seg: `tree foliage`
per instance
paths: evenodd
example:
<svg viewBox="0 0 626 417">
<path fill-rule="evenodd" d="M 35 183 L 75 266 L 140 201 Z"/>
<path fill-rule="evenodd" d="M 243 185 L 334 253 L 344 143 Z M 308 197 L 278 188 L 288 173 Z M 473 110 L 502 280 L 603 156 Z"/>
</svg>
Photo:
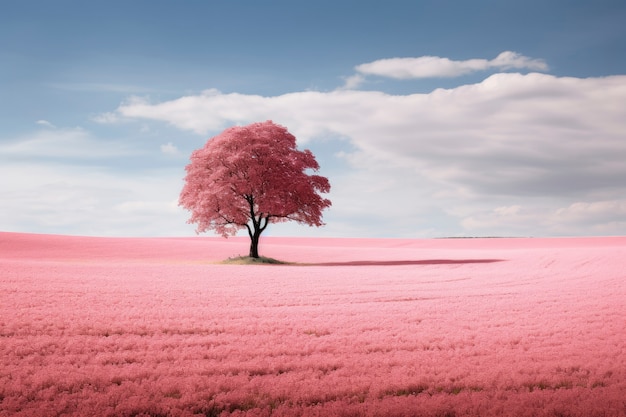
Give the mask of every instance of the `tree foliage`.
<svg viewBox="0 0 626 417">
<path fill-rule="evenodd" d="M 330 185 L 327 178 L 310 172 L 318 172 L 319 166 L 313 154 L 309 150 L 299 151 L 296 146 L 296 138 L 284 127 L 267 120 L 266 122 L 228 128 L 220 134 L 208 140 L 204 147 L 193 152 L 186 170 L 185 184 L 181 192 L 179 204 L 192 213 L 188 223 L 197 224 L 197 233 L 212 230 L 226 237 L 236 234 L 239 229 L 246 229 L 251 239 L 250 256 L 257 258 L 259 237 L 269 224 L 291 220 L 312 226 L 322 226 L 322 211 L 332 203 L 319 194 L 330 192 Z"/>
</svg>

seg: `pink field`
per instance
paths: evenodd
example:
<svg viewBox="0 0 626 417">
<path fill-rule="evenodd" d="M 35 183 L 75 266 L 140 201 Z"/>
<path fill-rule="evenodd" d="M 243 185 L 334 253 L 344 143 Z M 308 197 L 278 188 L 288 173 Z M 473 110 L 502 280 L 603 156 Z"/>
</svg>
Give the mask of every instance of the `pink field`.
<svg viewBox="0 0 626 417">
<path fill-rule="evenodd" d="M 268 238 L 261 243 L 261 254 L 308 265 L 270 266 L 221 265 L 214 262 L 247 252 L 247 238 L 162 238 L 156 239 L 90 238 L 0 233 L 0 416 L 185 416 L 189 415 L 318 416 L 626 416 L 626 238 L 385 240 Z"/>
</svg>

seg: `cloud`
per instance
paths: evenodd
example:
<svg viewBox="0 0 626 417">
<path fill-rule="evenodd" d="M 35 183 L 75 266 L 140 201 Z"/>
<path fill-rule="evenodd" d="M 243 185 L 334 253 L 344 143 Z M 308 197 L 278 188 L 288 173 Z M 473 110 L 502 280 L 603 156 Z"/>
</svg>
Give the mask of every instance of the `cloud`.
<svg viewBox="0 0 626 417">
<path fill-rule="evenodd" d="M 166 121 L 177 127 L 203 134 L 208 131 L 222 129 L 228 121 L 233 122 L 244 121 L 248 119 L 255 108 L 261 113 L 267 99 L 260 96 L 237 94 L 239 93 L 223 94 L 215 89 L 207 90 L 196 96 L 187 96 L 155 106 L 148 99 L 136 96 L 131 97 L 117 109 L 117 115 L 127 118 L 141 118 Z M 204 108 L 208 112 L 202 116 L 202 121 L 198 120 L 198 111 Z M 245 108 L 238 108 L 242 104 Z"/>
<path fill-rule="evenodd" d="M 36 123 L 37 124 L 41 126 L 47 127 L 50 128 L 56 128 L 56 126 L 48 121 L 46 120 L 37 120 Z"/>
<path fill-rule="evenodd" d="M 122 139 L 108 140 L 97 137 L 94 133 L 81 128 L 58 128 L 41 130 L 13 138 L 0 138 L 0 177 L 8 180 L 0 182 L 0 194 L 4 197 L 0 210 L 0 229 L 26 232 L 74 234 L 84 235 L 121 236 L 192 235 L 194 228 L 185 224 L 187 216 L 176 204 L 172 205 L 182 187 L 183 167 L 171 164 L 164 165 L 162 157 L 145 158 L 152 154 Z M 159 153 L 152 150 L 153 157 Z"/>
<path fill-rule="evenodd" d="M 626 200 L 620 200 L 603 201 L 587 202 L 576 202 L 566 207 L 558 209 L 554 214 L 558 218 L 567 223 L 576 224 L 592 225 L 599 224 L 614 224 L 619 223 L 626 224 Z"/>
<path fill-rule="evenodd" d="M 365 76 L 361 74 L 356 74 L 349 77 L 345 77 L 345 79 L 344 86 L 340 88 L 342 89 L 351 90 L 351 89 L 355 89 L 365 82 Z"/>
<path fill-rule="evenodd" d="M 119 115 L 115 113 L 111 112 L 105 112 L 91 117 L 91 120 L 97 123 L 104 124 L 111 124 L 118 123 L 120 120 Z"/>
<path fill-rule="evenodd" d="M 51 162 L 31 161 L 4 161 L 0 166 L 0 176 L 12 180 L 0 182 L 0 192 L 3 196 L 0 220 L 0 230 L 25 232 L 109 236 L 142 236 L 193 235 L 193 227 L 186 224 L 187 214 L 174 203 L 182 187 L 180 171 L 169 168 L 161 168 L 130 175 L 126 172 L 94 167 L 75 166 Z"/>
<path fill-rule="evenodd" d="M 173 142 L 169 142 L 160 146 L 160 149 L 163 154 L 170 155 L 179 155 L 180 152 L 176 146 L 171 143 Z"/>
<path fill-rule="evenodd" d="M 377 213 L 379 219 L 402 218 L 410 212 L 421 214 L 437 212 L 442 225 L 453 219 L 468 231 L 479 230 L 495 234 L 504 229 L 503 221 L 490 223 L 493 230 L 481 226 L 486 218 L 521 219 L 527 213 L 555 212 L 576 202 L 611 201 L 610 196 L 626 192 L 626 143 L 623 139 L 626 128 L 626 76 L 591 78 L 557 77 L 545 74 L 499 73 L 480 82 L 449 89 L 438 89 L 426 94 L 392 95 L 374 91 L 341 90 L 329 92 L 304 91 L 269 97 L 207 90 L 201 94 L 158 103 L 134 97 L 115 110 L 120 117 L 159 121 L 203 135 L 215 134 L 227 126 L 271 119 L 288 127 L 302 143 L 330 137 L 348 140 L 353 151 L 346 153 L 342 162 L 367 182 L 352 182 L 352 197 L 342 202 L 343 207 L 367 204 L 368 213 Z M 524 57 L 502 54 L 488 65 L 530 65 Z M 462 212 L 470 207 L 475 213 Z"/>
<path fill-rule="evenodd" d="M 515 52 L 505 51 L 492 60 L 480 59 L 474 59 L 459 61 L 452 60 L 436 56 L 425 56 L 414 58 L 397 58 L 383 59 L 359 65 L 355 68 L 360 75 L 373 75 L 398 79 L 435 78 L 455 77 L 474 72 L 492 69 L 500 70 L 517 69 L 526 69 L 534 71 L 548 71 L 548 66 L 543 60 L 529 58 Z M 351 78 L 353 85 L 359 85 L 354 81 L 363 81 L 364 78 Z"/>
<path fill-rule="evenodd" d="M 0 153 L 6 156 L 25 158 L 43 158 L 47 159 L 60 158 L 91 160 L 113 157 L 136 155 L 138 151 L 119 141 L 108 141 L 96 139 L 92 134 L 81 128 L 57 128 L 53 130 L 42 130 L 16 138 L 0 141 Z"/>
<path fill-rule="evenodd" d="M 470 232 L 480 232 L 484 230 L 505 230 L 511 235 L 520 235 L 528 232 L 530 223 L 536 225 L 536 231 L 541 231 L 542 236 L 577 235 L 622 235 L 626 226 L 626 200 L 616 200 L 587 202 L 583 201 L 575 202 L 563 207 L 547 206 L 524 206 L 518 205 L 497 207 L 491 210 L 478 211 L 469 216 L 462 219 L 461 224 Z"/>
</svg>

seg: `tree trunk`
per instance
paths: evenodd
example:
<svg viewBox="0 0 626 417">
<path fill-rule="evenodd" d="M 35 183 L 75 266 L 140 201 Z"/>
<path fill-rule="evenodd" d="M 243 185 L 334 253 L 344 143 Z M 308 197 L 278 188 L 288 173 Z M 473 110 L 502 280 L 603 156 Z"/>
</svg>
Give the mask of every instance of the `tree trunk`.
<svg viewBox="0 0 626 417">
<path fill-rule="evenodd" d="M 256 229 L 253 234 L 250 236 L 251 240 L 249 256 L 252 258 L 259 258 L 259 254 L 258 249 L 260 234 Z"/>
</svg>

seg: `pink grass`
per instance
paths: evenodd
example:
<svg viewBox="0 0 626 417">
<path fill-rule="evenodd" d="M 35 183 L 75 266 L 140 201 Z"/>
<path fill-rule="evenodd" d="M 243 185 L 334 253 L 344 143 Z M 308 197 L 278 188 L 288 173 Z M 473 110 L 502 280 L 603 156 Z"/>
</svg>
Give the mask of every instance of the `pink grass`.
<svg viewBox="0 0 626 417">
<path fill-rule="evenodd" d="M 69 415 L 136 416 L 239 415 L 262 416 L 626 416 L 626 238 L 397 240 L 266 238 L 261 244 L 262 255 L 308 265 L 222 265 L 215 262 L 247 252 L 247 239 L 192 238 L 152 239 L 92 238 L 0 233 L 0 416 L 46 416 Z"/>
</svg>

